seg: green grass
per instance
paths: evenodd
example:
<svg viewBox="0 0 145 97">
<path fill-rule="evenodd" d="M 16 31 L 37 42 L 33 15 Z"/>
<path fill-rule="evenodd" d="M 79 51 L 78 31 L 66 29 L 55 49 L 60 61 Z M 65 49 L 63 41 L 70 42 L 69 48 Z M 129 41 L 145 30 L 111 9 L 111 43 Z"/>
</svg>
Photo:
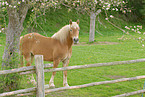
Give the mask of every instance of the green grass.
<svg viewBox="0 0 145 97">
<path fill-rule="evenodd" d="M 37 22 L 39 23 L 42 28 L 43 26 L 43 30 L 38 27 L 34 27 L 34 31 L 39 33 L 43 35 L 51 36 L 52 34 L 56 32 L 63 26 L 67 24 L 68 24 L 69 19 L 75 20 L 80 19 L 80 43 L 86 42 L 85 45 L 81 45 L 75 46 L 72 47 L 72 56 L 70 60 L 69 66 L 80 65 L 90 64 L 97 63 L 101 63 L 117 61 L 133 60 L 136 59 L 144 58 L 145 54 L 145 51 L 141 44 L 137 42 L 138 41 L 132 39 L 126 40 L 118 40 L 118 38 L 121 38 L 123 34 L 122 32 L 112 26 L 104 20 L 104 16 L 100 17 L 100 21 L 104 23 L 104 25 L 99 24 L 96 20 L 96 26 L 97 24 L 99 26 L 95 28 L 104 35 L 100 37 L 100 35 L 96 33 L 95 39 L 95 43 L 90 44 L 88 43 L 89 22 L 89 18 L 84 14 L 85 15 L 78 14 L 74 11 L 67 13 L 67 9 L 63 9 L 61 10 L 57 10 L 53 13 L 52 11 L 48 12 L 46 17 L 42 17 L 38 18 Z M 145 67 L 145 62 L 141 62 L 143 63 L 128 64 L 115 66 L 108 66 L 93 68 L 84 69 L 72 70 L 68 71 L 68 82 L 70 86 L 79 85 L 95 82 L 110 80 L 117 79 L 125 77 L 133 77 L 137 76 L 144 75 Z M 145 79 L 140 80 L 123 82 L 113 84 L 109 84 L 89 87 L 80 89 L 67 90 L 51 93 L 46 96 L 47 97 L 82 97 L 110 97 L 116 95 L 134 91 L 142 89 Z M 56 76 L 55 77 L 55 83 L 56 87 L 62 87 L 63 79 L 62 75 L 64 74 L 61 72 L 57 72 Z M 2 63 L 1 59 L 3 54 L 4 48 L 5 35 L 1 33 L 0 34 L 0 47 L 0 64 Z M 21 88 L 29 88 L 34 86 L 30 83 L 27 82 L 29 81 L 26 76 L 21 80 Z M 45 73 L 45 84 L 48 84 L 51 76 L 51 73 Z M 126 22 L 116 21 L 116 23 L 122 25 L 119 27 L 124 28 L 125 24 L 130 24 Z M 96 44 L 100 42 L 113 42 L 118 43 L 116 44 Z M 27 29 L 26 27 L 27 23 L 25 22 L 24 24 L 25 28 L 23 33 L 22 34 L 22 35 L 26 34 Z M 132 97 L 141 97 L 141 93 L 137 95 L 131 96 Z M 139 37 L 139 35 L 133 34 L 131 34 L 135 37 Z M 62 68 L 62 63 L 58 66 Z M 128 38 L 130 36 L 124 35 Z M 104 28 L 105 25 L 108 28 Z M 46 23 L 44 20 L 46 18 Z M 32 24 L 30 27 L 33 26 Z M 44 62 L 47 63 L 49 62 Z"/>
<path fill-rule="evenodd" d="M 2 63 L 2 56 L 4 51 L 5 41 L 5 35 L 1 33 L 0 34 L 0 46 L 1 44 L 0 49 L 0 64 L 3 64 Z M 1 65 L 0 66 L 1 68 Z"/>
</svg>

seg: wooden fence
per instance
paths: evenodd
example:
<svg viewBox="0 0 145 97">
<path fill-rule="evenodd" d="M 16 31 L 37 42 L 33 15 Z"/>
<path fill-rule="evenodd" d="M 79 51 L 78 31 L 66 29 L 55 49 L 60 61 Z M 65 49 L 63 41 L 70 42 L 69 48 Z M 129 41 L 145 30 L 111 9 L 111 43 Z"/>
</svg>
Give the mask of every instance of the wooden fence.
<svg viewBox="0 0 145 97">
<path fill-rule="evenodd" d="M 0 75 L 16 73 L 20 73 L 21 75 L 28 74 L 36 73 L 36 78 L 37 82 L 36 87 L 24 89 L 8 92 L 2 93 L 1 92 L 0 97 L 14 95 L 20 96 L 29 95 L 36 95 L 38 97 L 45 97 L 45 94 L 48 93 L 58 91 L 69 89 L 71 89 L 82 88 L 96 85 L 109 84 L 120 82 L 126 81 L 130 81 L 140 79 L 144 79 L 145 77 L 145 75 L 139 76 L 128 78 L 123 78 L 109 81 L 105 81 L 97 82 L 86 84 L 74 86 L 66 87 L 62 87 L 53 89 L 49 89 L 49 85 L 45 85 L 44 78 L 44 72 L 47 72 L 62 71 L 76 69 L 90 68 L 94 67 L 109 66 L 116 65 L 129 64 L 134 63 L 145 62 L 145 59 L 141 59 L 125 61 L 110 62 L 106 63 L 99 63 L 86 65 L 72 66 L 59 68 L 49 69 L 45 69 L 54 66 L 51 64 L 43 64 L 43 56 L 41 55 L 35 55 L 35 66 L 31 66 L 19 68 L 15 69 L 7 70 L 0 71 Z M 129 93 L 124 94 L 120 95 L 112 96 L 115 97 L 121 97 L 133 95 L 145 92 L 145 89 L 141 90 L 140 90 Z"/>
</svg>

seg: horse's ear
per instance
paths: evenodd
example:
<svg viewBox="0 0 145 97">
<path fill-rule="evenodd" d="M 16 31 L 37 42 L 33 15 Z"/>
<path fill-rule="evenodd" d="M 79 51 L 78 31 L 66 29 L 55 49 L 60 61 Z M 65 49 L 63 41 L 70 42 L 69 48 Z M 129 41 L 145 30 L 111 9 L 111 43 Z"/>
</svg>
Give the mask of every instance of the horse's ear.
<svg viewBox="0 0 145 97">
<path fill-rule="evenodd" d="M 72 25 L 72 20 L 70 18 L 69 24 Z"/>
<path fill-rule="evenodd" d="M 79 18 L 77 21 L 77 24 L 79 24 L 80 20 L 79 22 Z"/>
</svg>

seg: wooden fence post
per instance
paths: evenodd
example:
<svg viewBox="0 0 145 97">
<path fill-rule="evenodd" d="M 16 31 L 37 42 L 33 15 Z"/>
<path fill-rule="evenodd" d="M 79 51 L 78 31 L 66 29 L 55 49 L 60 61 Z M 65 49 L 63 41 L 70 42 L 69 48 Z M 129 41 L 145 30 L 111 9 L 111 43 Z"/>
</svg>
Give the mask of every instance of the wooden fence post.
<svg viewBox="0 0 145 97">
<path fill-rule="evenodd" d="M 35 55 L 35 63 L 36 69 L 36 73 L 37 87 L 36 85 L 37 88 L 36 93 L 36 97 L 45 97 L 45 92 L 44 83 L 45 85 L 44 78 L 44 68 L 43 59 L 43 55 Z"/>
</svg>

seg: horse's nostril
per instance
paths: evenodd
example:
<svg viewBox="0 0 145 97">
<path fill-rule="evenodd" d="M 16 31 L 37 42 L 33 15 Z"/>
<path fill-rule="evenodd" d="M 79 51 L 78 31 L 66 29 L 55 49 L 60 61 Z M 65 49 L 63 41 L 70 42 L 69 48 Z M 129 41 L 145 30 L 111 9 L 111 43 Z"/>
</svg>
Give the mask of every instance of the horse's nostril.
<svg viewBox="0 0 145 97">
<path fill-rule="evenodd" d="M 75 37 L 73 40 L 76 41 Z"/>
<path fill-rule="evenodd" d="M 74 38 L 74 42 L 78 42 L 80 40 L 78 38 Z"/>
</svg>

